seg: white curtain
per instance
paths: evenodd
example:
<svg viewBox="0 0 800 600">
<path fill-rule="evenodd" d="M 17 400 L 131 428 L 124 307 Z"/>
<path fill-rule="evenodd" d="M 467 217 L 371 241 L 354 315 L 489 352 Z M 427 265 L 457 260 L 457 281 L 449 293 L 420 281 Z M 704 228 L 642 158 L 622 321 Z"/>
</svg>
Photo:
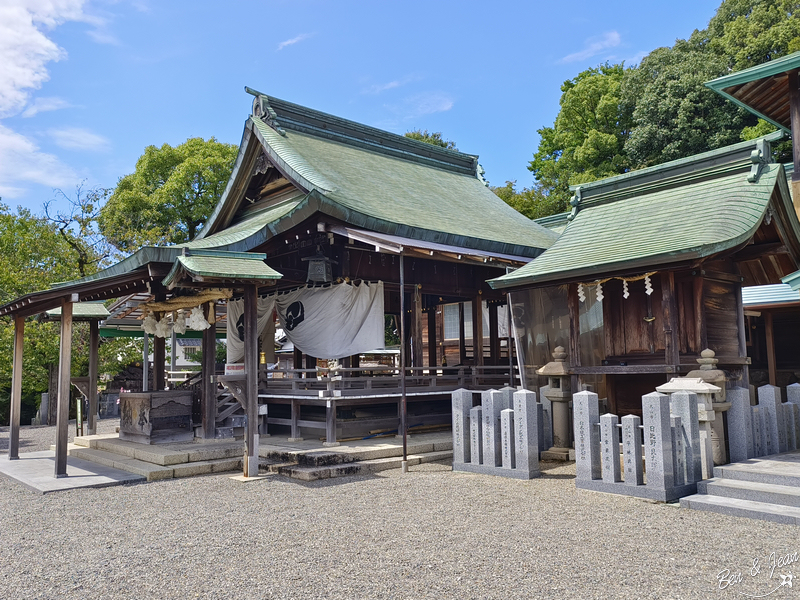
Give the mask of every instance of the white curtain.
<svg viewBox="0 0 800 600">
<path fill-rule="evenodd" d="M 261 332 L 277 306 L 279 320 L 285 333 L 294 346 L 304 353 L 315 357 L 336 359 L 372 350 L 384 348 L 384 291 L 382 282 L 368 284 L 362 281 L 361 285 L 341 284 L 324 287 L 301 288 L 288 293 L 259 298 L 258 307 L 258 328 Z M 228 302 L 228 362 L 239 362 L 244 354 L 243 301 Z"/>
</svg>

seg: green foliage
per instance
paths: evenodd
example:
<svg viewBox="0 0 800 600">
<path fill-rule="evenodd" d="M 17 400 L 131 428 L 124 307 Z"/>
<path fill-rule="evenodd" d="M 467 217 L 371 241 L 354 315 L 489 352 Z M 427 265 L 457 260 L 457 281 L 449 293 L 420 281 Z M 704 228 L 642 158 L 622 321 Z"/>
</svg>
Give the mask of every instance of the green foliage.
<svg viewBox="0 0 800 600">
<path fill-rule="evenodd" d="M 135 172 L 122 178 L 99 216 L 100 230 L 112 245 L 124 253 L 132 252 L 144 245 L 162 245 L 177 244 L 191 240 L 199 233 L 222 195 L 231 174 L 238 150 L 236 145 L 219 143 L 213 137 L 207 141 L 200 138 L 192 138 L 176 147 L 165 144 L 160 147 L 148 146 L 138 161 Z"/>
<path fill-rule="evenodd" d="M 623 149 L 631 129 L 631 111 L 620 102 L 620 89 L 626 70 L 623 64 L 606 64 L 587 70 L 562 85 L 561 108 L 553 126 L 537 130 L 541 137 L 538 149 L 528 167 L 541 187 L 539 191 L 549 199 L 551 209 L 557 212 L 564 210 L 571 194 L 569 186 L 625 172 L 628 167 L 628 161 Z"/>
<path fill-rule="evenodd" d="M 226 363 L 227 359 L 227 348 L 226 344 L 217 340 L 215 348 L 215 363 Z M 197 363 L 202 363 L 202 349 L 198 349 L 187 353 L 186 359 Z"/>
<path fill-rule="evenodd" d="M 404 133 L 404 136 L 422 142 L 452 150 L 458 150 L 456 146 L 455 142 L 443 139 L 441 132 L 431 132 L 429 133 L 427 129 L 424 130 L 417 129 Z"/>
<path fill-rule="evenodd" d="M 662 163 L 738 142 L 743 128 L 756 124 L 756 119 L 749 112 L 732 104 L 703 84 L 727 72 L 726 59 L 692 43 L 679 40 L 672 48 L 659 48 L 650 53 L 635 70 L 628 73 L 623 84 L 621 101 L 633 109 L 634 128 L 624 147 L 632 165 L 639 168 Z"/>
<path fill-rule="evenodd" d="M 542 185 L 535 183 L 531 188 L 515 189 L 516 181 L 507 181 L 505 185 L 501 187 L 489 186 L 493 192 L 513 208 L 530 219 L 535 219 L 567 211 L 569 206 L 558 196 L 546 193 Z"/>
<path fill-rule="evenodd" d="M 784 56 L 800 48 L 800 16 L 798 16 L 798 3 L 793 0 L 724 0 L 705 31 L 696 32 L 692 39 L 696 42 L 707 43 L 709 50 L 724 58 L 730 70 L 737 71 Z"/>
<path fill-rule="evenodd" d="M 385 325 L 385 346 L 396 346 L 400 344 L 399 330 L 394 315 L 385 315 L 384 319 Z"/>
</svg>

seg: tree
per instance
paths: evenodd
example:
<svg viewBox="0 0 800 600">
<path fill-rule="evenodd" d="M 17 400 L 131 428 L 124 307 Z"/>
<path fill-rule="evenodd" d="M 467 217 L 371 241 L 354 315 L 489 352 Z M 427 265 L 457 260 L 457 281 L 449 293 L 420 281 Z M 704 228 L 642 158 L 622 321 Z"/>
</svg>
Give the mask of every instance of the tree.
<svg viewBox="0 0 800 600">
<path fill-rule="evenodd" d="M 435 132 L 429 133 L 427 129 L 424 130 L 417 129 L 404 133 L 404 136 L 419 141 L 448 149 L 458 151 L 455 142 L 443 139 L 441 132 Z"/>
<path fill-rule="evenodd" d="M 734 72 L 784 56 L 800 48 L 800 18 L 798 14 L 799 4 L 793 0 L 724 0 L 711 20 L 706 30 L 697 32 L 691 37 L 695 43 L 706 43 L 711 51 L 726 59 L 728 68 Z"/>
<path fill-rule="evenodd" d="M 177 244 L 191 240 L 200 232 L 220 198 L 231 175 L 238 149 L 235 145 L 221 143 L 212 138 L 207 141 L 200 138 L 192 138 L 176 147 L 165 144 L 160 147 L 148 146 L 137 162 L 135 172 L 121 178 L 116 188 L 99 215 L 100 230 L 112 245 L 124 253 L 129 253 L 144 245 L 164 245 Z"/>
<path fill-rule="evenodd" d="M 530 188 L 524 188 L 518 191 L 515 187 L 517 181 L 507 181 L 505 185 L 501 187 L 490 186 L 491 190 L 514 209 L 530 219 L 536 219 L 567 211 L 567 205 L 556 195 L 548 194 L 541 184 L 536 183 Z"/>
<path fill-rule="evenodd" d="M 651 52 L 636 69 L 629 72 L 622 85 L 622 101 L 629 109 L 633 107 L 633 129 L 624 147 L 633 168 L 639 168 L 674 160 L 735 143 L 740 141 L 743 127 L 755 125 L 757 119 L 747 111 L 732 104 L 705 86 L 705 82 L 727 73 L 727 61 L 704 47 L 679 39 L 672 48 L 659 48 Z"/>
<path fill-rule="evenodd" d="M 620 87 L 626 70 L 623 64 L 606 64 L 582 72 L 575 78 L 564 82 L 561 88 L 560 110 L 553 126 L 537 130 L 541 137 L 538 149 L 528 167 L 554 207 L 559 207 L 557 213 L 565 209 L 570 196 L 569 186 L 587 182 L 625 172 L 628 168 L 628 160 L 624 148 L 631 126 L 631 113 L 620 103 Z"/>
</svg>

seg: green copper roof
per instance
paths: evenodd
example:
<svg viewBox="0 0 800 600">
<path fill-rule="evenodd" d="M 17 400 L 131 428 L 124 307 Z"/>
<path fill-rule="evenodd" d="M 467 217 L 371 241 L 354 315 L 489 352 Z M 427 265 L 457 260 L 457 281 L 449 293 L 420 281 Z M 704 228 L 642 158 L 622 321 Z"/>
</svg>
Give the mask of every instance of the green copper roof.
<svg viewBox="0 0 800 600">
<path fill-rule="evenodd" d="M 762 164 L 757 182 L 749 182 L 745 163 L 740 163 L 740 171 L 713 177 L 715 169 L 699 172 L 663 180 L 659 186 L 652 185 L 648 189 L 623 189 L 587 203 L 576 215 L 553 246 L 524 267 L 489 282 L 495 288 L 572 280 L 583 278 L 590 280 L 609 274 L 645 270 L 665 264 L 705 257 L 730 249 L 748 240 L 755 232 L 765 214 L 776 185 L 780 185 L 783 195 L 789 199 L 783 166 L 776 164 Z"/>
<path fill-rule="evenodd" d="M 800 290 L 800 271 L 796 271 L 782 278 L 781 281 L 785 284 L 789 285 L 792 290 Z"/>
<path fill-rule="evenodd" d="M 753 67 L 724 76 L 706 83 L 706 86 L 735 103 L 787 132 L 791 131 L 791 120 L 789 110 L 789 96 L 788 73 L 800 69 L 800 51 Z"/>
<path fill-rule="evenodd" d="M 265 263 L 266 255 L 262 253 L 250 253 L 207 250 L 195 250 L 185 249 L 183 255 L 178 256 L 173 267 L 163 281 L 164 286 L 169 286 L 183 275 L 189 275 L 194 281 L 201 281 L 205 279 L 222 280 L 270 280 L 279 279 L 283 276 Z"/>
<path fill-rule="evenodd" d="M 110 313 L 102 302 L 78 302 L 73 304 L 72 309 L 73 320 L 76 321 L 97 319 L 99 320 L 107 318 Z M 60 320 L 62 311 L 61 307 L 44 312 L 46 320 Z"/>
<path fill-rule="evenodd" d="M 475 248 L 488 249 L 481 246 L 504 247 L 503 252 L 532 256 L 551 245 L 557 235 L 519 214 L 488 189 L 477 176 L 472 176 L 371 150 L 291 130 L 281 135 L 259 119 L 252 119 L 255 131 L 274 161 L 280 162 L 283 168 L 298 177 L 328 201 L 324 203 L 346 222 L 385 233 Z"/>
</svg>

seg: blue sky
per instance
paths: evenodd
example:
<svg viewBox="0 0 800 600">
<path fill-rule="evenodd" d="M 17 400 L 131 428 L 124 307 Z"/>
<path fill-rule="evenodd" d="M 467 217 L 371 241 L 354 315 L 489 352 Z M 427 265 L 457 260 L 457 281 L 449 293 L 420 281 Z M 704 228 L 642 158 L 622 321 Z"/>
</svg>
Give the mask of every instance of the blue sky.
<svg viewBox="0 0 800 600">
<path fill-rule="evenodd" d="M 555 121 L 562 82 L 606 60 L 634 64 L 650 51 L 705 27 L 720 2 L 707 0 L 573 2 L 434 0 L 376 1 L 230 0 L 226 2 L 161 0 L 1 0 L 0 5 L 0 196 L 4 205 L 28 207 L 38 214 L 57 188 L 73 194 L 76 185 L 113 187 L 120 177 L 130 173 L 146 145 L 177 144 L 196 136 L 238 144 L 252 101 L 244 86 L 299 104 L 401 134 L 416 128 L 440 131 L 463 151 L 478 155 L 493 186 L 515 179 L 520 187 L 533 182 L 527 166 L 539 142 L 536 130 Z"/>
</svg>

